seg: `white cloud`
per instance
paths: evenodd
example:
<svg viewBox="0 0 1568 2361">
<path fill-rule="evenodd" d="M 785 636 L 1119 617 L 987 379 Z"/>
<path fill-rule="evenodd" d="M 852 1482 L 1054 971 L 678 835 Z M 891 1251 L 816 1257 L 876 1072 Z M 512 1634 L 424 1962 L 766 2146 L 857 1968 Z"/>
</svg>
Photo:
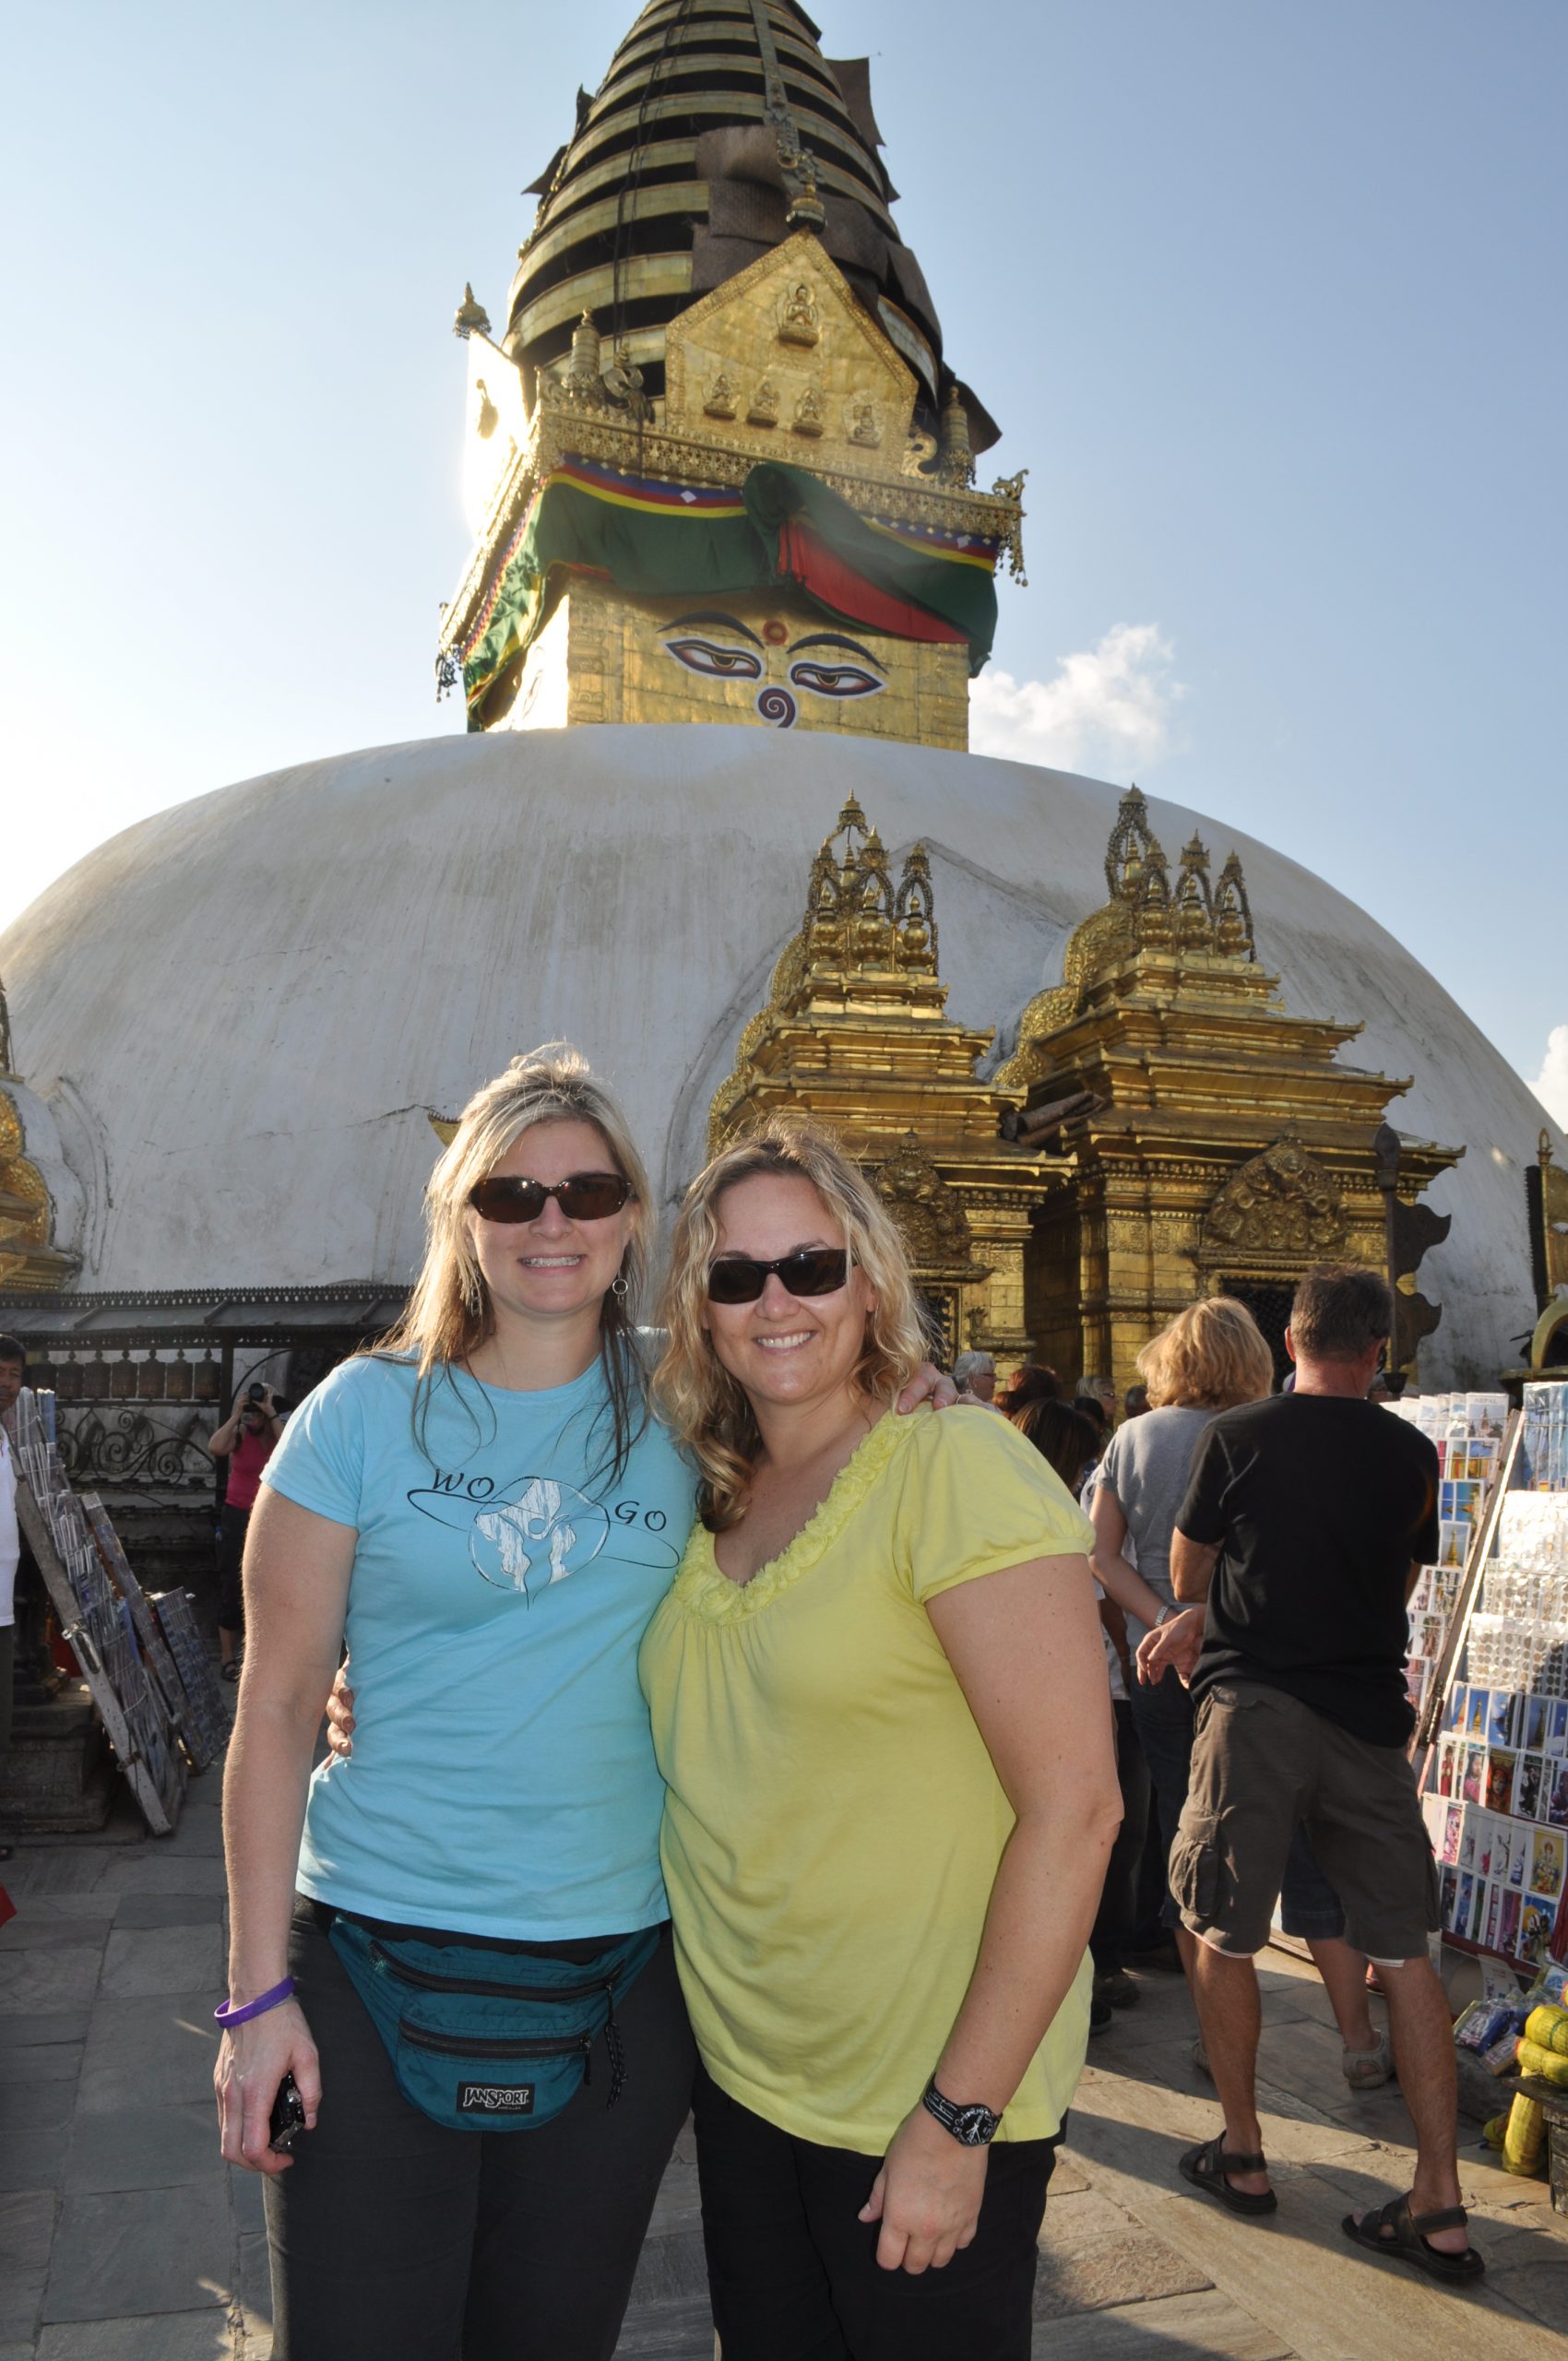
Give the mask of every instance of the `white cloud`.
<svg viewBox="0 0 1568 2361">
<path fill-rule="evenodd" d="M 985 671 L 970 686 L 970 739 L 974 752 L 1072 771 L 1100 769 L 1121 774 L 1148 765 L 1170 749 L 1174 709 L 1187 693 L 1173 672 L 1175 649 L 1156 623 L 1116 623 L 1089 649 L 1063 657 L 1053 679 L 1019 682 L 1005 672 Z"/>
<path fill-rule="evenodd" d="M 1546 1051 L 1540 1072 L 1530 1080 L 1530 1086 L 1556 1122 L 1568 1131 L 1568 1023 L 1553 1027 L 1549 1035 Z"/>
</svg>

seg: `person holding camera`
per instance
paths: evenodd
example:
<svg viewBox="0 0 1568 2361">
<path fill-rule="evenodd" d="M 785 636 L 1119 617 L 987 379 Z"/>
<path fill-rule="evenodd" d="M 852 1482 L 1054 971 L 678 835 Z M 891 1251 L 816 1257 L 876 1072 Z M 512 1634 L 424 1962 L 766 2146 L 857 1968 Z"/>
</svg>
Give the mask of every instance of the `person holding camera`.
<svg viewBox="0 0 1568 2361">
<path fill-rule="evenodd" d="M 244 1625 L 242 1567 L 246 1533 L 263 1474 L 283 1430 L 283 1414 L 271 1387 L 254 1381 L 235 1401 L 229 1418 L 205 1442 L 212 1459 L 230 1463 L 218 1529 L 219 1627 L 222 1678 L 230 1683 L 238 1679 Z"/>
</svg>

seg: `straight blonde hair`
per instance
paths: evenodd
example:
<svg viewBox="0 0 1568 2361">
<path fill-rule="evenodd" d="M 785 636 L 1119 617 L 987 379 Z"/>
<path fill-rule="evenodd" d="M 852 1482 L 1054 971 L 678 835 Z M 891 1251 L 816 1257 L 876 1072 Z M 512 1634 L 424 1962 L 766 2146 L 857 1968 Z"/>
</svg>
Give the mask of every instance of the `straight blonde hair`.
<svg viewBox="0 0 1568 2361">
<path fill-rule="evenodd" d="M 425 1192 L 426 1250 L 422 1269 L 400 1318 L 372 1349 L 377 1355 L 411 1360 L 417 1369 L 416 1431 L 422 1432 L 432 1384 L 453 1369 L 466 1369 L 472 1355 L 494 1333 L 494 1311 L 473 1243 L 469 1192 L 525 1133 L 541 1124 L 579 1120 L 598 1131 L 611 1164 L 630 1185 L 638 1210 L 619 1274 L 624 1292 L 607 1291 L 600 1311 L 600 1351 L 613 1430 L 612 1450 L 606 1464 L 613 1481 L 623 1473 L 629 1451 L 647 1420 L 645 1377 L 636 1345 L 637 1320 L 647 1277 L 650 1201 L 647 1173 L 618 1103 L 577 1051 L 566 1043 L 550 1043 L 520 1057 L 474 1094 L 463 1109 L 455 1134 L 434 1169 Z"/>
<path fill-rule="evenodd" d="M 891 1405 L 925 1357 L 926 1342 L 916 1292 L 902 1239 L 882 1201 L 861 1169 L 827 1134 L 791 1121 L 770 1117 L 741 1143 L 717 1156 L 689 1186 L 675 1226 L 662 1312 L 669 1341 L 652 1380 L 655 1401 L 676 1440 L 695 1461 L 699 1474 L 698 1511 L 708 1528 L 719 1532 L 738 1522 L 763 1444 L 746 1393 L 719 1363 L 705 1323 L 707 1275 L 721 1236 L 718 1208 L 726 1191 L 753 1177 L 778 1175 L 805 1179 L 841 1228 L 851 1264 L 862 1269 L 874 1295 L 851 1384 Z"/>
<path fill-rule="evenodd" d="M 1184 1406 L 1227 1409 L 1266 1397 L 1274 1389 L 1274 1359 L 1269 1347 L 1248 1308 L 1236 1299 L 1223 1296 L 1199 1299 L 1182 1311 L 1136 1356 L 1136 1364 L 1146 1384 L 1150 1407 Z"/>
</svg>

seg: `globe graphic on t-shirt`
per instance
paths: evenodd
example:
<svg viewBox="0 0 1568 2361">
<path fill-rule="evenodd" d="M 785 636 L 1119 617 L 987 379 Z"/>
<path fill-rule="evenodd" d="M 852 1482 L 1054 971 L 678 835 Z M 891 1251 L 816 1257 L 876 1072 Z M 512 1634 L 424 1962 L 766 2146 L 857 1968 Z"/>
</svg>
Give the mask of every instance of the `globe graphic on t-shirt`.
<svg viewBox="0 0 1568 2361">
<path fill-rule="evenodd" d="M 570 1486 L 550 1479 L 531 1479 L 517 1501 L 476 1510 L 469 1545 L 471 1560 L 485 1581 L 497 1588 L 521 1594 L 526 1600 L 590 1563 L 604 1546 L 610 1523 L 604 1508 Z"/>
</svg>

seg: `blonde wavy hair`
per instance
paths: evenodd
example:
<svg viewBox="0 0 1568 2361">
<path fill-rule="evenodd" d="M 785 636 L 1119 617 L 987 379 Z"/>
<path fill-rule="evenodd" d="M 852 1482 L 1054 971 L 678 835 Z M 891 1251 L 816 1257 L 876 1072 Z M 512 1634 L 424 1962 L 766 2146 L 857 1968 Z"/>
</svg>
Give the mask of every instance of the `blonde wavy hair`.
<svg viewBox="0 0 1568 2361">
<path fill-rule="evenodd" d="M 1222 1296 L 1198 1300 L 1182 1311 L 1137 1354 L 1136 1364 L 1146 1382 L 1151 1408 L 1178 1406 L 1226 1409 L 1261 1399 L 1272 1393 L 1275 1374 L 1273 1356 L 1249 1309 L 1237 1299 Z"/>
<path fill-rule="evenodd" d="M 378 1355 L 413 1360 L 419 1381 L 416 1419 L 422 1418 L 431 1383 L 450 1368 L 463 1368 L 494 1330 L 493 1307 L 474 1247 L 469 1189 L 491 1172 L 519 1136 L 540 1124 L 578 1120 L 597 1130 L 612 1165 L 630 1185 L 637 1212 L 620 1270 L 625 1291 L 606 1293 L 600 1313 L 600 1350 L 613 1425 L 612 1474 L 617 1477 L 647 1417 L 644 1375 L 636 1344 L 637 1319 L 647 1278 L 651 1204 L 647 1173 L 624 1116 L 612 1095 L 573 1046 L 552 1042 L 521 1056 L 475 1093 L 462 1110 L 455 1134 L 433 1170 L 425 1193 L 426 1248 L 422 1266 L 400 1318 L 372 1349 Z"/>
<path fill-rule="evenodd" d="M 678 1442 L 695 1458 L 700 1475 L 698 1510 L 709 1529 L 720 1531 L 741 1519 L 752 1474 L 763 1446 L 749 1398 L 718 1359 L 706 1323 L 707 1274 L 720 1241 L 719 1208 L 725 1192 L 753 1177 L 779 1175 L 807 1180 L 842 1231 L 851 1264 L 863 1271 L 874 1296 L 851 1384 L 891 1405 L 926 1355 L 927 1343 L 903 1240 L 884 1204 L 861 1171 L 829 1135 L 794 1121 L 774 1118 L 714 1158 L 688 1187 L 674 1230 L 662 1314 L 669 1339 L 651 1382 L 656 1403 Z"/>
</svg>

